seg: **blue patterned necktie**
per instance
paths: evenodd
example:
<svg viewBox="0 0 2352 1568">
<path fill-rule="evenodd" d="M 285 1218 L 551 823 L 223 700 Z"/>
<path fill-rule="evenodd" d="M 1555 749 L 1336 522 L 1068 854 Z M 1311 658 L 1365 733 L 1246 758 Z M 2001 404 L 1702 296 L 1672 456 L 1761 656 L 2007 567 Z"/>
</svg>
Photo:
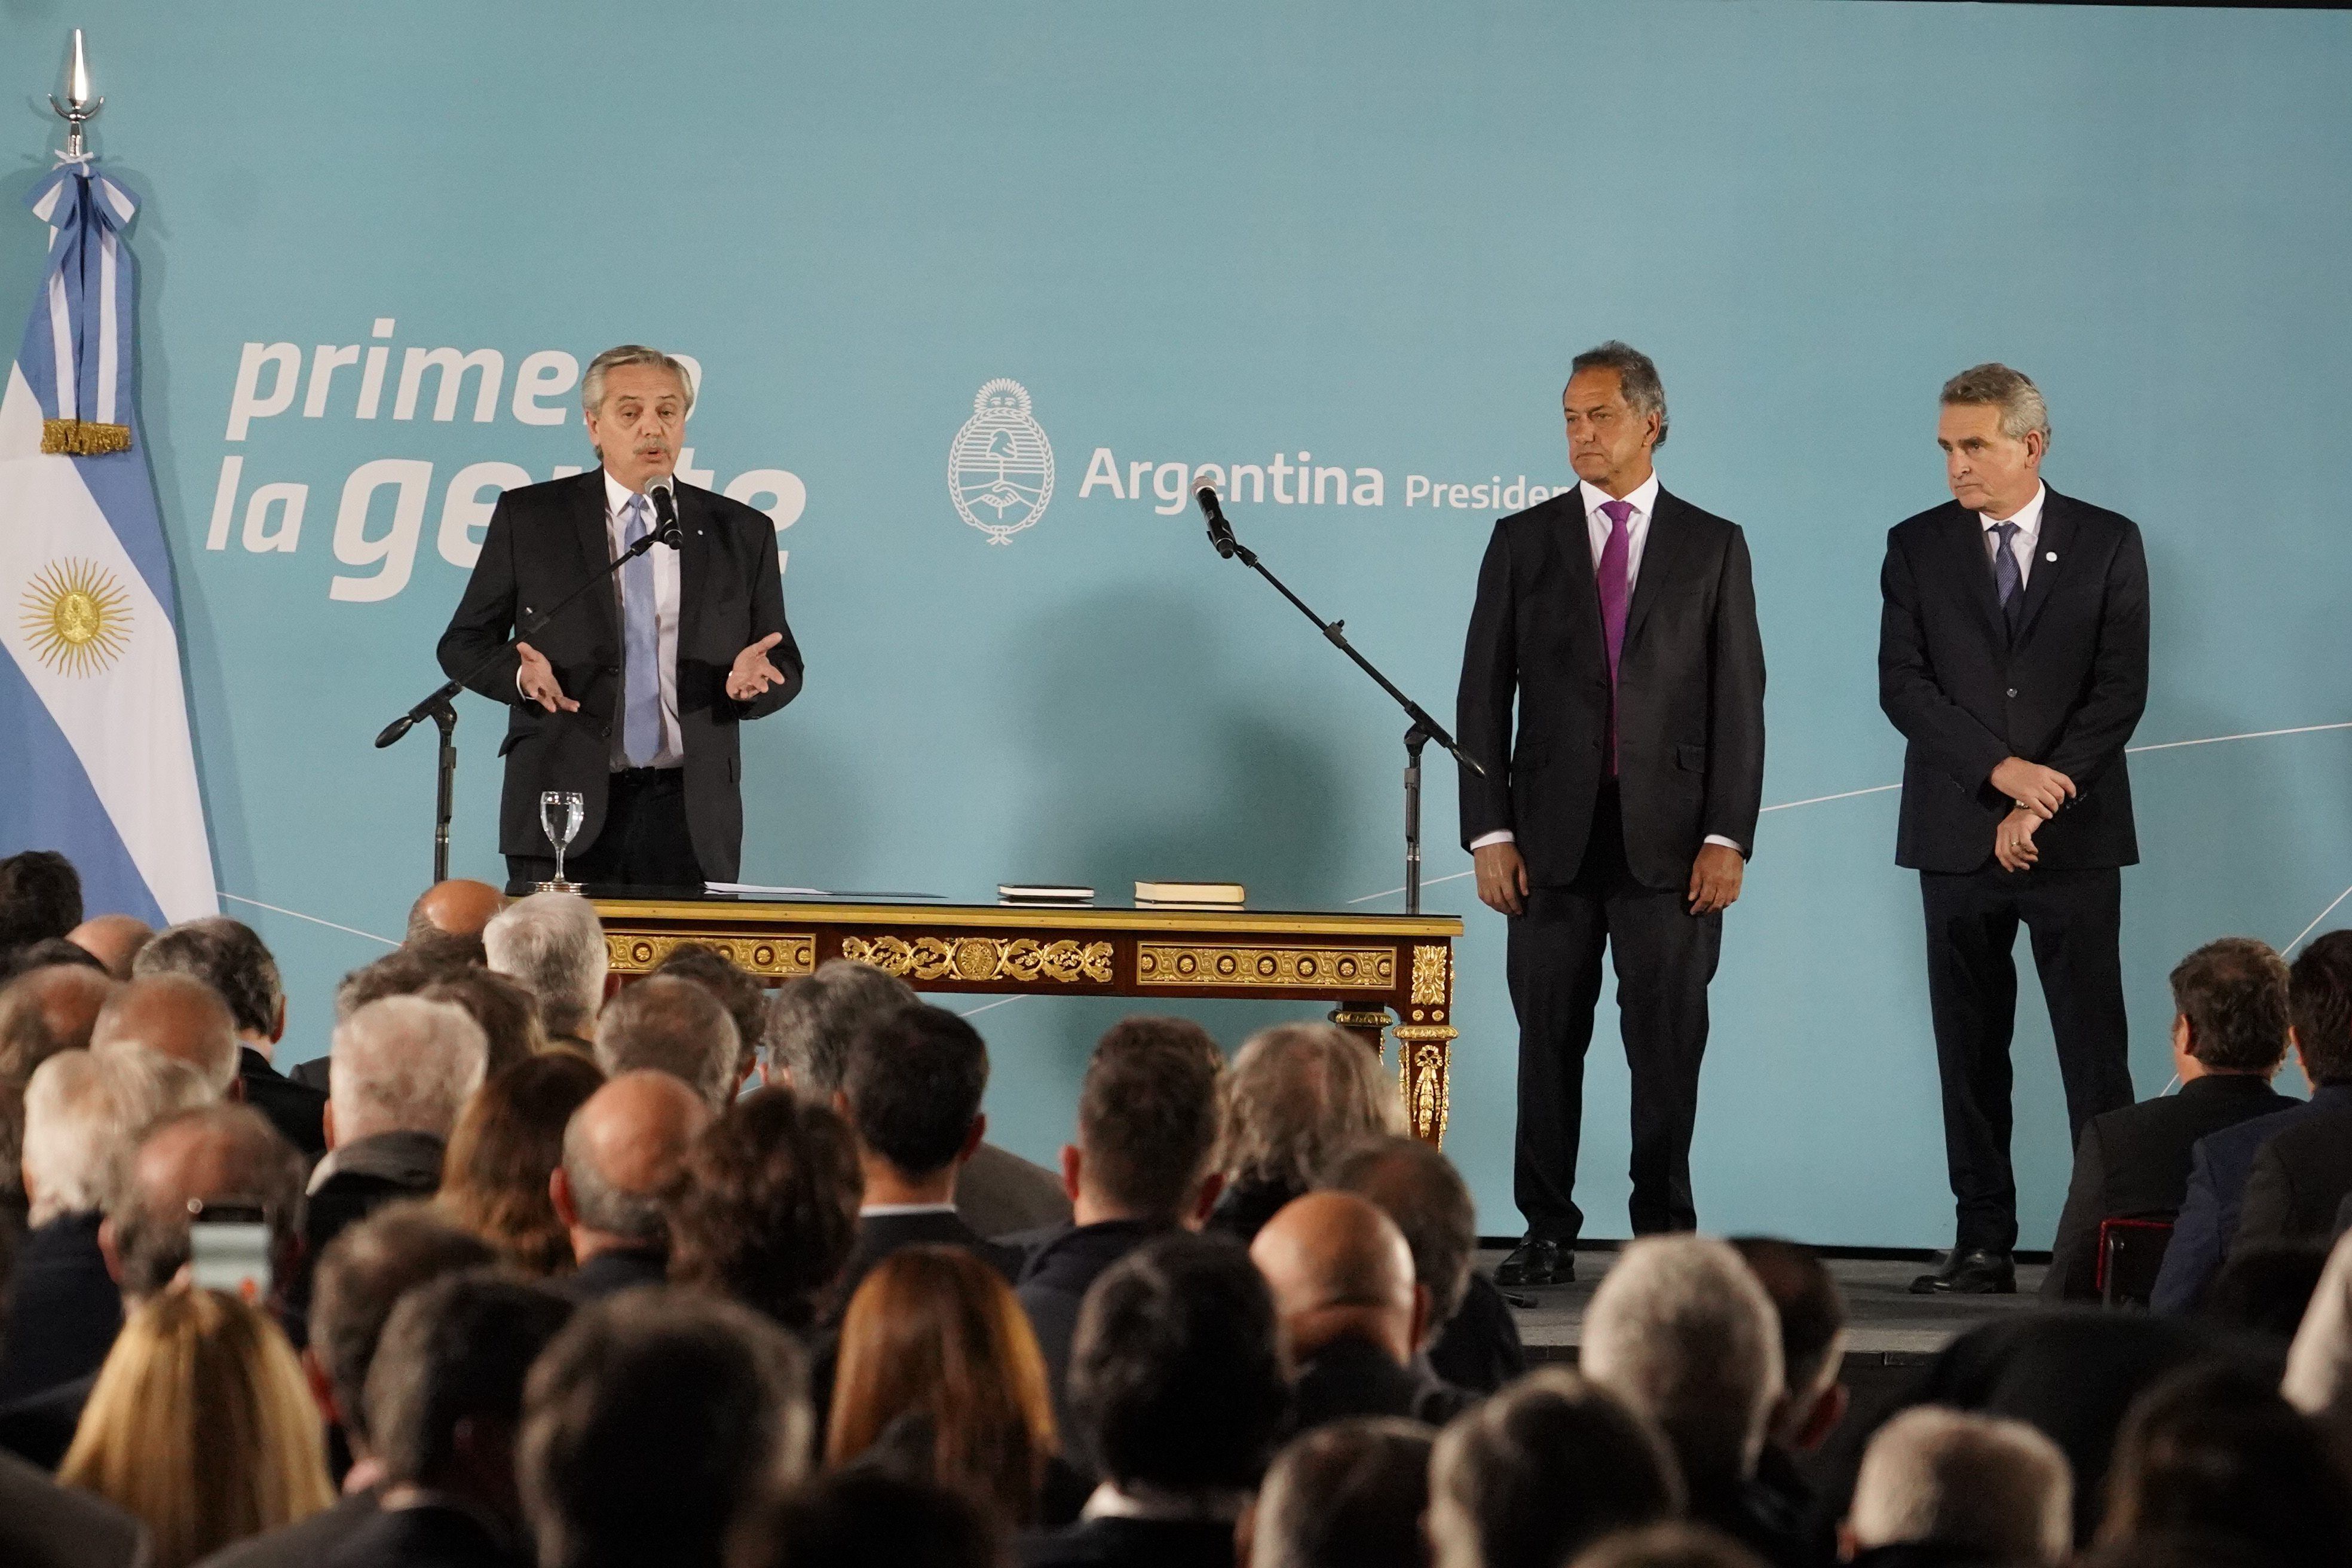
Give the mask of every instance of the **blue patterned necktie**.
<svg viewBox="0 0 2352 1568">
<path fill-rule="evenodd" d="M 662 721 L 658 658 L 658 632 L 653 563 L 647 555 L 640 555 L 622 567 L 625 631 L 624 755 L 630 767 L 648 766 L 662 748 Z M 624 546 L 634 545 L 649 532 L 648 508 L 645 496 L 632 495 L 624 510 Z"/>
<path fill-rule="evenodd" d="M 2021 572 L 2011 544 L 2020 530 L 2014 521 L 1996 523 L 1990 531 L 1997 537 L 1994 564 L 1997 595 L 2011 634 L 2013 637 L 2019 626 L 2019 615 L 2022 605 Z"/>
</svg>

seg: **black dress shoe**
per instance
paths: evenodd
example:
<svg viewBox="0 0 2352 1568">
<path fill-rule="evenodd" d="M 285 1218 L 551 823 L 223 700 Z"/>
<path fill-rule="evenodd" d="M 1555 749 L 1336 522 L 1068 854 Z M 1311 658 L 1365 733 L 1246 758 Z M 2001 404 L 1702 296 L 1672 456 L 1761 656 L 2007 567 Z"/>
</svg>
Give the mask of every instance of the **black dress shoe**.
<svg viewBox="0 0 2352 1568">
<path fill-rule="evenodd" d="M 1985 1248 L 1955 1248 L 1947 1254 L 1940 1267 L 1934 1272 L 1916 1277 L 1908 1287 L 1911 1294 L 2008 1295 L 2016 1293 L 2014 1260 L 2011 1253 Z"/>
<path fill-rule="evenodd" d="M 1572 1282 L 1575 1277 L 1573 1255 L 1558 1242 L 1529 1237 L 1512 1251 L 1496 1270 L 1496 1282 L 1500 1287 L 1536 1287 Z"/>
</svg>

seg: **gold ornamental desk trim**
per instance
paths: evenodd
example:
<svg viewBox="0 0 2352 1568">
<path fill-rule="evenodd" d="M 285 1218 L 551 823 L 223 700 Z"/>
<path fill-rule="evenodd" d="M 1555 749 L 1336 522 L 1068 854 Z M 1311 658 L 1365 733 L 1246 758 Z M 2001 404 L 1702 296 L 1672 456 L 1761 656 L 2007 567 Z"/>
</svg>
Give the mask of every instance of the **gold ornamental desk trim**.
<svg viewBox="0 0 2352 1568">
<path fill-rule="evenodd" d="M 719 900 L 695 903 L 598 900 L 595 907 L 607 921 L 673 921 L 707 926 L 729 921 L 761 921 L 768 923 L 918 927 L 961 926 L 999 930 L 1041 930 L 1346 936 L 1363 938 L 1459 938 L 1465 929 L 1460 917 L 1386 915 L 1340 916 L 1244 910 L 1139 910 L 1083 906 L 1057 907 L 945 905 L 919 903 L 839 904 L 807 901 L 768 902 Z"/>
</svg>

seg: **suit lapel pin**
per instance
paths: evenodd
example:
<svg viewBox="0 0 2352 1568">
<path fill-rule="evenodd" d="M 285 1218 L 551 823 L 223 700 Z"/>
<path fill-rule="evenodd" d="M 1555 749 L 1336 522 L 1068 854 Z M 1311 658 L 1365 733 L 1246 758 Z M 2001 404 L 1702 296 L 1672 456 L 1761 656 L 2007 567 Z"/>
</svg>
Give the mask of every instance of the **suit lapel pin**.
<svg viewBox="0 0 2352 1568">
<path fill-rule="evenodd" d="M 2045 563 L 2054 563 L 2057 561 L 2058 557 L 2055 552 L 2049 552 L 2045 553 Z"/>
</svg>

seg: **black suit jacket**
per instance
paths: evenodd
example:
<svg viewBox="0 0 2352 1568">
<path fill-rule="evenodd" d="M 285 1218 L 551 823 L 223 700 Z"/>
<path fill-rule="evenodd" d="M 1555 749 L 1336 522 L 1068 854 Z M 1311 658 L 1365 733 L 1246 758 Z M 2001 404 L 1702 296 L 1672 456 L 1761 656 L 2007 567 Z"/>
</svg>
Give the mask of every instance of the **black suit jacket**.
<svg viewBox="0 0 2352 1568">
<path fill-rule="evenodd" d="M 303 1153 L 306 1161 L 314 1162 L 324 1154 L 323 1117 L 327 1093 L 278 1073 L 269 1059 L 249 1047 L 240 1047 L 239 1076 L 246 1102 L 262 1114 Z"/>
<path fill-rule="evenodd" d="M 867 1273 L 892 1253 L 905 1247 L 929 1245 L 958 1247 L 971 1252 L 999 1271 L 1009 1285 L 1018 1281 L 1025 1258 L 1020 1248 L 982 1238 L 952 1212 L 928 1211 L 910 1214 L 867 1215 L 860 1218 L 853 1252 L 834 1296 L 828 1321 L 838 1324 L 857 1288 Z"/>
<path fill-rule="evenodd" d="M 2194 1143 L 2212 1131 L 2301 1103 L 2273 1090 L 2265 1079 L 2245 1075 L 2208 1075 L 2185 1083 L 2178 1095 L 2151 1100 L 2095 1117 L 2084 1129 L 2042 1294 L 2045 1300 L 2095 1300 L 2099 1225 L 2110 1217 L 2171 1221 L 2185 1202 Z"/>
<path fill-rule="evenodd" d="M 2337 1210 L 2352 1192 L 2352 1109 L 2318 1111 L 2294 1121 L 2270 1138 L 2256 1155 L 2246 1186 L 2239 1226 L 2230 1247 L 2232 1258 L 2250 1246 L 2284 1241 L 2326 1241 L 2333 1238 Z"/>
<path fill-rule="evenodd" d="M 406 1508 L 376 1510 L 364 1519 L 331 1553 L 312 1560 L 331 1568 L 530 1568 L 530 1554 L 502 1540 L 470 1513 L 457 1508 L 426 1503 Z"/>
<path fill-rule="evenodd" d="M 95 1211 L 61 1215 L 26 1232 L 7 1285 L 5 1341 L 0 1341 L 0 1405 L 20 1401 L 94 1374 L 110 1350 L 122 1321 L 121 1289 L 110 1274 L 97 1239 L 102 1216 Z"/>
<path fill-rule="evenodd" d="M 1235 1562 L 1234 1525 L 1211 1521 L 1170 1521 L 1107 1517 L 1082 1522 L 1057 1532 L 1028 1536 L 1020 1542 L 1017 1556 L 1024 1568 L 1232 1568 Z"/>
<path fill-rule="evenodd" d="M 147 1560 L 145 1531 L 139 1520 L 79 1488 L 61 1487 L 34 1468 L 0 1455 L 0 1562 L 11 1568 L 130 1568 Z"/>
<path fill-rule="evenodd" d="M 2013 646 L 1999 604 L 1981 517 L 1953 501 L 1912 517 L 1892 529 L 1882 574 L 1883 613 L 1879 663 L 1881 708 L 1907 740 L 1896 851 L 1897 865 L 1931 872 L 1972 873 L 1991 860 L 1996 828 L 2013 805 L 1989 783 L 1992 770 L 2011 755 L 2053 767 L 2074 781 L 2079 795 L 2035 834 L 2041 868 L 2116 868 L 2138 860 L 2125 749 L 2146 706 L 2150 616 L 2147 568 L 2139 531 L 2130 520 L 2047 488 L 2020 628 Z"/>
<path fill-rule="evenodd" d="M 1763 775 L 1765 672 L 1747 546 L 1738 526 L 1659 490 L 1629 608 L 1616 687 L 1618 753 L 1626 853 L 1630 870 L 1644 887 L 1683 889 L 1704 838 L 1719 835 L 1752 853 Z M 1534 886 L 1565 885 L 1577 876 L 1604 773 L 1612 703 L 1604 637 L 1581 487 L 1498 521 L 1481 568 L 1457 700 L 1457 741 L 1487 770 L 1485 777 L 1460 770 L 1462 843 L 1497 830 L 1512 830 Z"/>
<path fill-rule="evenodd" d="M 1475 1402 L 1475 1395 L 1443 1383 L 1418 1363 L 1397 1363 L 1381 1347 L 1351 1335 L 1341 1338 L 1298 1360 L 1287 1432 L 1294 1436 L 1336 1421 L 1362 1416 L 1387 1416 L 1442 1426 Z"/>
<path fill-rule="evenodd" d="M 507 491 L 494 509 L 474 573 L 436 653 L 453 679 L 489 658 L 468 686 L 510 709 L 499 849 L 505 855 L 545 856 L 552 853 L 540 823 L 539 798 L 544 789 L 579 790 L 586 812 L 574 850 L 593 846 L 604 818 L 614 730 L 621 718 L 623 639 L 616 588 L 591 591 L 530 641 L 546 658 L 578 711 L 548 713 L 516 691 L 519 655 L 500 648 L 515 628 L 612 563 L 603 469 Z M 773 527 L 763 513 L 707 490 L 680 482 L 675 491 L 683 534 L 676 681 L 688 820 L 698 861 L 706 878 L 729 881 L 739 874 L 742 823 L 739 724 L 776 711 L 798 695 L 803 665 L 785 621 Z M 725 695 L 725 679 L 739 652 L 772 632 L 783 637 L 768 656 L 785 680 L 747 704 Z"/>
</svg>

